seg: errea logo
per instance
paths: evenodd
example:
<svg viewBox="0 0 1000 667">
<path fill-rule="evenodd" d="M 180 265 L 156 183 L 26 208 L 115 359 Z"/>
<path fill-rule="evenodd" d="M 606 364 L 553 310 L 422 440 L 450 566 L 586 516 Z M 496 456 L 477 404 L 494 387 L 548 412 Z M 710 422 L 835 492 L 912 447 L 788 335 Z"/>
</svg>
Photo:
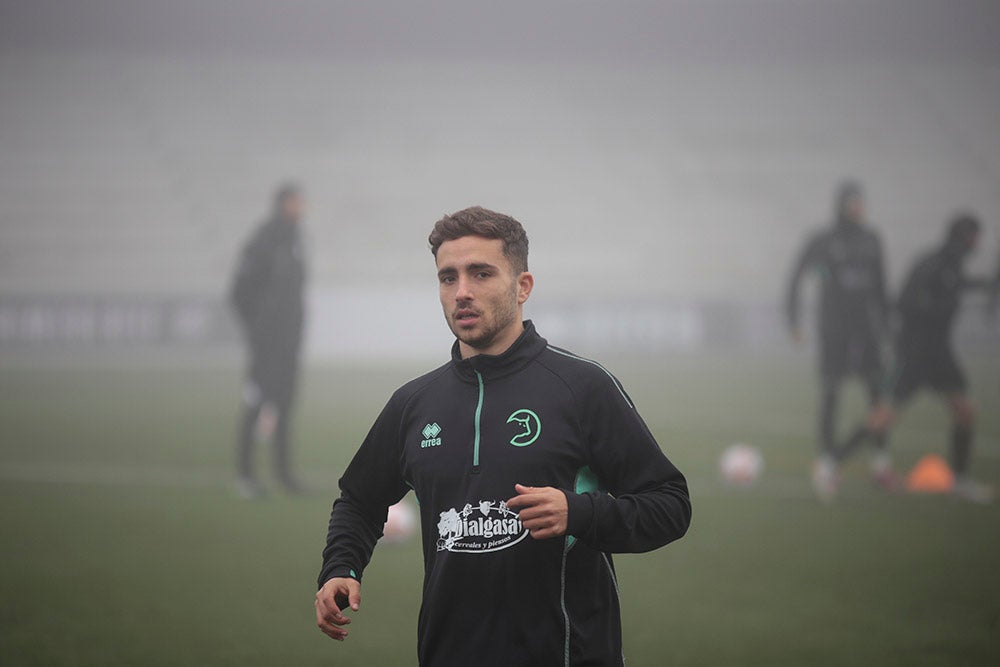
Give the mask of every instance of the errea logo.
<svg viewBox="0 0 1000 667">
<path fill-rule="evenodd" d="M 435 422 L 426 425 L 421 432 L 424 438 L 421 442 L 421 448 L 426 448 L 440 446 L 442 443 L 442 439 L 438 437 L 442 430 L 440 426 Z"/>
</svg>

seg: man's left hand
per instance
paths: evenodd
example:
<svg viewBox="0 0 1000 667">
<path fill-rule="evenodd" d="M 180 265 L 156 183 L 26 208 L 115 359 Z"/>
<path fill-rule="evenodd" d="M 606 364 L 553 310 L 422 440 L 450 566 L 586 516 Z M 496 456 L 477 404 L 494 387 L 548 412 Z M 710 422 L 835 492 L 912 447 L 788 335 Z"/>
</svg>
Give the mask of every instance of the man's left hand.
<svg viewBox="0 0 1000 667">
<path fill-rule="evenodd" d="M 532 487 L 516 484 L 514 489 L 518 494 L 507 501 L 507 507 L 519 511 L 519 517 L 522 524 L 530 533 L 533 539 L 545 539 L 561 536 L 566 533 L 568 521 L 568 504 L 564 491 L 551 487 Z"/>
</svg>

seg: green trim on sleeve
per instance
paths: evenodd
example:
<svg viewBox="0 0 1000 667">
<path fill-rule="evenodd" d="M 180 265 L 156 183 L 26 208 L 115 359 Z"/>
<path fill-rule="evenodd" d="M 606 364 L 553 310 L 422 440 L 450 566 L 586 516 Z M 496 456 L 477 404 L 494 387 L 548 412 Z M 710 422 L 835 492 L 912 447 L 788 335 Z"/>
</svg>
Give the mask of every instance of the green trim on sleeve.
<svg viewBox="0 0 1000 667">
<path fill-rule="evenodd" d="M 589 466 L 584 466 L 577 473 L 573 490 L 577 493 L 586 493 L 596 491 L 600 491 L 600 485 L 596 474 L 591 470 Z"/>
<path fill-rule="evenodd" d="M 573 491 L 577 494 L 584 494 L 592 492 L 604 492 L 595 473 L 588 466 L 580 468 L 575 478 Z M 575 543 L 577 539 L 574 535 L 567 535 L 566 550 L 568 551 Z"/>
</svg>

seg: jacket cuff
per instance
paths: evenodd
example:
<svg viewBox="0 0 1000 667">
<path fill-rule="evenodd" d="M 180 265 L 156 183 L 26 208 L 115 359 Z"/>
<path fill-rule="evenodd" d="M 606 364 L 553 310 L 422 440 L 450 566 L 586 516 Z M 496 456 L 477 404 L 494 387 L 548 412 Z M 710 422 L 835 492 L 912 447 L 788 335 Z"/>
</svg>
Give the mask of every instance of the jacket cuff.
<svg viewBox="0 0 1000 667">
<path fill-rule="evenodd" d="M 336 578 L 353 578 L 360 582 L 361 578 L 354 568 L 344 565 L 338 565 L 323 571 L 318 583 L 318 588 L 322 588 L 325 583 L 331 579 Z"/>
<path fill-rule="evenodd" d="M 590 494 L 582 494 L 563 491 L 566 497 L 568 510 L 567 525 L 567 534 L 580 538 L 584 537 L 591 529 L 594 515 L 593 498 Z"/>
</svg>

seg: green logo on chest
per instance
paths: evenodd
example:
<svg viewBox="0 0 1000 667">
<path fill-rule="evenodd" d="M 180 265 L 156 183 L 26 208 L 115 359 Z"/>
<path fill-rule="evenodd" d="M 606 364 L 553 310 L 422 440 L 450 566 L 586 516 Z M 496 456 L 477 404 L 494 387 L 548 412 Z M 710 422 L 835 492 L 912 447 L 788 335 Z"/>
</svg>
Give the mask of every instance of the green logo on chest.
<svg viewBox="0 0 1000 667">
<path fill-rule="evenodd" d="M 512 446 L 523 447 L 530 445 L 536 441 L 541 432 L 541 422 L 537 414 L 530 410 L 526 409 L 519 409 L 512 413 L 507 419 L 507 423 L 516 422 L 520 427 L 520 431 L 512 437 L 509 442 Z"/>
</svg>

